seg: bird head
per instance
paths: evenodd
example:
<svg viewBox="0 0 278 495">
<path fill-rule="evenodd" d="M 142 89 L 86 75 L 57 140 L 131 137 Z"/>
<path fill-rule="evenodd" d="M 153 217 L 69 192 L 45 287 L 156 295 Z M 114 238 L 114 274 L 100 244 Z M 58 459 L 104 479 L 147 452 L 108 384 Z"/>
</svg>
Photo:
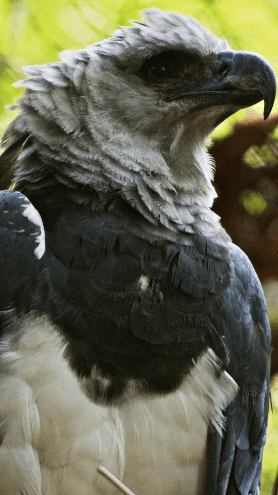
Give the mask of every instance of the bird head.
<svg viewBox="0 0 278 495">
<path fill-rule="evenodd" d="M 112 38 L 95 44 L 88 48 L 88 52 L 92 57 L 96 54 L 102 58 L 101 77 L 97 82 L 97 73 L 92 70 L 94 90 L 98 82 L 102 93 L 109 97 L 105 89 L 107 88 L 113 99 L 115 88 L 119 90 L 115 104 L 129 121 L 137 129 L 143 128 L 147 134 L 156 128 L 157 124 L 171 125 L 178 120 L 182 120 L 192 114 L 208 108 L 215 108 L 213 127 L 233 113 L 264 99 L 265 103 L 264 119 L 269 115 L 275 98 L 276 84 L 274 72 L 269 63 L 262 56 L 247 52 L 238 52 L 231 50 L 226 40 L 220 40 L 193 18 L 170 12 L 164 12 L 154 8 L 142 13 L 145 23 L 133 21 L 134 27 L 126 27 L 116 31 Z M 103 70 L 111 74 L 108 80 L 103 79 Z M 114 74 L 117 80 L 113 86 Z M 212 130 L 208 126 L 207 133 Z"/>
</svg>

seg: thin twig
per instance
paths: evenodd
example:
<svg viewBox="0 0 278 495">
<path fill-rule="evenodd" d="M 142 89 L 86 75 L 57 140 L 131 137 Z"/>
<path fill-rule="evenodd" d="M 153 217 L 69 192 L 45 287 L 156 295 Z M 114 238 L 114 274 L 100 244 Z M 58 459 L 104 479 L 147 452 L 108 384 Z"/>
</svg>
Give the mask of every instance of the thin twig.
<svg viewBox="0 0 278 495">
<path fill-rule="evenodd" d="M 123 493 L 127 495 L 135 495 L 134 492 L 133 492 L 130 490 L 119 480 L 105 468 L 103 466 L 99 466 L 98 469 L 99 472 L 104 476 L 111 482 Z"/>
<path fill-rule="evenodd" d="M 274 482 L 272 490 L 272 494 L 270 495 L 277 495 L 278 493 L 278 471 L 276 477 L 276 478 Z"/>
</svg>

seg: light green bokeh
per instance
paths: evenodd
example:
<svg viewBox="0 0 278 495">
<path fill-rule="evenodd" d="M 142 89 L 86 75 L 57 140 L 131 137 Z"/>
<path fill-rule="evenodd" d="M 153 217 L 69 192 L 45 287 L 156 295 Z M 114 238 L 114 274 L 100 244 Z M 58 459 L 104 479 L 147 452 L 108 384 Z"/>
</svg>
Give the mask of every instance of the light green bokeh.
<svg viewBox="0 0 278 495">
<path fill-rule="evenodd" d="M 261 214 L 267 207 L 267 203 L 260 192 L 248 190 L 245 190 L 240 197 L 240 201 L 241 201 L 245 209 L 252 215 Z"/>
</svg>

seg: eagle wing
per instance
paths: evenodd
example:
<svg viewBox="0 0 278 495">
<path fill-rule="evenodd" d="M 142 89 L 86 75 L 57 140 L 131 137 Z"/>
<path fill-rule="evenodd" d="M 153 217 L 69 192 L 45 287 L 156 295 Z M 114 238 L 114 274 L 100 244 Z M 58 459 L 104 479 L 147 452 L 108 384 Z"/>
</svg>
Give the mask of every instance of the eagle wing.
<svg viewBox="0 0 278 495">
<path fill-rule="evenodd" d="M 40 215 L 27 198 L 21 193 L 14 191 L 7 190 L 0 192 L 0 250 L 1 254 L 0 261 L 0 315 L 4 322 L 6 317 L 24 310 L 27 311 L 31 309 L 32 303 L 32 296 L 41 266 L 40 260 L 43 256 L 45 249 L 44 227 Z"/>
<path fill-rule="evenodd" d="M 233 270 L 230 287 L 225 291 L 222 308 L 215 315 L 213 322 L 222 335 L 229 352 L 230 360 L 227 370 L 237 383 L 239 387 L 239 392 L 225 411 L 225 426 L 221 434 L 213 429 L 209 430 L 208 445 L 208 492 L 214 494 L 241 495 L 250 494 L 255 495 L 259 493 L 263 449 L 265 445 L 270 394 L 269 383 L 269 375 L 271 340 L 270 328 L 262 289 L 256 274 L 246 255 L 234 245 L 230 252 Z"/>
</svg>

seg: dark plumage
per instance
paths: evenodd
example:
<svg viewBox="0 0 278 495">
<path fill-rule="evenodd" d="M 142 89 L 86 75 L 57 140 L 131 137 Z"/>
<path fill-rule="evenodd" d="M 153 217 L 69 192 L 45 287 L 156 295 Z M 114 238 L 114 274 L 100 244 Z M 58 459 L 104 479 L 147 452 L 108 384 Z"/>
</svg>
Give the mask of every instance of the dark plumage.
<svg viewBox="0 0 278 495">
<path fill-rule="evenodd" d="M 40 270 L 39 261 L 43 256 L 45 248 L 43 223 L 38 213 L 27 198 L 19 192 L 3 191 L 0 194 L 0 271 L 1 275 L 0 296 L 0 316 L 4 318 L 17 311 L 30 309 L 32 294 L 34 290 Z"/>
<path fill-rule="evenodd" d="M 27 88 L 18 105 L 20 112 L 2 138 L 5 149 L 0 159 L 4 187 L 13 178 L 17 192 L 1 192 L 1 279 L 5 285 L 0 365 L 5 373 L 0 402 L 0 415 L 12 428 L 4 431 L 0 457 L 0 471 L 9 460 L 9 469 L 0 484 L 6 495 L 17 493 L 63 495 L 115 493 L 113 488 L 96 469 L 101 463 L 138 495 L 181 493 L 189 495 L 258 495 L 262 454 L 266 433 L 269 393 L 270 330 L 261 286 L 247 256 L 233 244 L 210 208 L 216 195 L 212 184 L 213 168 L 204 143 L 214 127 L 237 110 L 265 99 L 265 119 L 270 113 L 275 96 L 275 76 L 268 62 L 257 54 L 235 52 L 192 18 L 152 9 L 144 14 L 146 22 L 116 31 L 115 36 L 80 51 L 63 53 L 59 63 L 25 69 L 32 76 L 21 83 Z M 33 217 L 22 217 L 22 201 L 34 204 Z M 46 251 L 42 258 L 42 226 L 35 208 L 40 212 L 46 234 Z M 29 452 L 28 477 L 23 468 L 26 448 Z M 27 423 L 16 440 L 10 432 Z M 6 410 L 4 404 L 9 388 L 11 400 Z M 6 225 L 7 213 L 14 223 Z"/>
</svg>

